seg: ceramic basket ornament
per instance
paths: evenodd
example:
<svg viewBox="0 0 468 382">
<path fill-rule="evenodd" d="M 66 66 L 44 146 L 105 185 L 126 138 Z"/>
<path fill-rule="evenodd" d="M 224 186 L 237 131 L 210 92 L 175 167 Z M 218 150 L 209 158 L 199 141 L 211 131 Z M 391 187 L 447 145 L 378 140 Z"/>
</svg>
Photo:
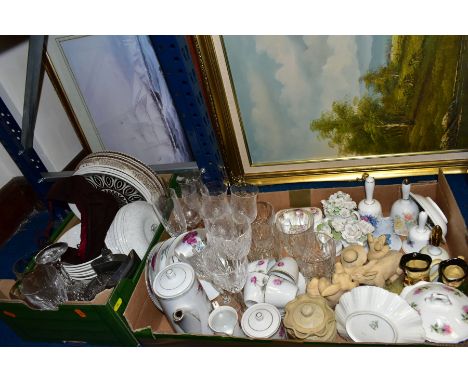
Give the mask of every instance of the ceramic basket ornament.
<svg viewBox="0 0 468 382">
<path fill-rule="evenodd" d="M 338 242 L 342 242 L 346 245 L 356 243 L 363 244 L 367 238 L 367 234 L 373 232 L 375 228 L 370 222 L 361 219 L 360 215 L 356 209 L 357 205 L 351 198 L 350 195 L 341 191 L 339 191 L 330 196 L 328 200 L 322 200 L 321 202 L 324 210 L 325 218 L 317 227 L 317 232 L 325 233 L 332 237 Z"/>
</svg>

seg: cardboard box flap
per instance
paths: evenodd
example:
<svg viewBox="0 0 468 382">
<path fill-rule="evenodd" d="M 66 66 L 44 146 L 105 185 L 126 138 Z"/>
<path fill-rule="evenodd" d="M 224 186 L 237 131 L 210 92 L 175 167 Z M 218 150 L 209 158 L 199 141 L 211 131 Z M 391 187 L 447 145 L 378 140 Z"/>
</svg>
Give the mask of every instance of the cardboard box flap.
<svg viewBox="0 0 468 382">
<path fill-rule="evenodd" d="M 152 332 L 167 333 L 174 333 L 174 330 L 166 317 L 154 304 L 149 297 L 147 291 L 143 272 L 140 277 L 140 278 L 130 299 L 126 309 L 123 315 L 133 332 L 141 331 L 150 327 Z"/>
<path fill-rule="evenodd" d="M 438 180 L 438 185 L 436 198 L 434 200 L 444 213 L 448 220 L 446 241 L 450 249 L 450 253 L 451 257 L 464 256 L 467 261 L 468 259 L 468 234 L 466 224 L 450 187 L 442 171 L 439 171 Z"/>
</svg>

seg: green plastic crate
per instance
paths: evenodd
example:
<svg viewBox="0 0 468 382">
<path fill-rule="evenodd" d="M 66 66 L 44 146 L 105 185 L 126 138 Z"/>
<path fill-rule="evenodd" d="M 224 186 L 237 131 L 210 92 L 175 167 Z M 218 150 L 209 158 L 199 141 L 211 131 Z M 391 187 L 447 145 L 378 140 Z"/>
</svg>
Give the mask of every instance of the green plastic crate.
<svg viewBox="0 0 468 382">
<path fill-rule="evenodd" d="M 159 239 L 163 231 L 162 225 L 160 225 L 146 254 L 140 265 L 131 277 L 122 279 L 103 302 L 98 304 L 92 304 L 84 302 L 62 304 L 57 311 L 44 311 L 32 309 L 20 300 L 11 300 L 8 296 L 9 287 L 13 284 L 14 280 L 0 280 L 0 318 L 21 338 L 28 341 L 53 342 L 71 341 L 102 345 L 125 346 L 137 346 L 138 342 L 135 338 L 122 315 L 126 307 L 138 280 L 144 269 L 146 257 L 149 251 Z M 73 217 L 72 213 L 50 239 L 51 243 L 60 235 Z"/>
</svg>

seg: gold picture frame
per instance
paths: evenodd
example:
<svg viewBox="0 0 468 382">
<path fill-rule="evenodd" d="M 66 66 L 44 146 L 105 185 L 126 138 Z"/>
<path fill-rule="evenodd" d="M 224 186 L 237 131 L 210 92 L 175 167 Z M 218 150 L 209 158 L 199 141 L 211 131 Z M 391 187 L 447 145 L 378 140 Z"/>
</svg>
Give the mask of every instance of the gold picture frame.
<svg viewBox="0 0 468 382">
<path fill-rule="evenodd" d="M 446 173 L 466 173 L 468 166 L 468 150 L 452 150 L 380 155 L 358 156 L 350 158 L 335 158 L 320 160 L 309 160 L 269 163 L 259 163 L 253 164 L 247 146 L 245 132 L 243 128 L 238 101 L 235 92 L 224 43 L 221 36 L 194 36 L 193 40 L 204 87 L 206 92 L 213 123 L 222 153 L 227 172 L 231 179 L 242 179 L 248 182 L 261 185 L 316 181 L 356 180 L 361 178 L 363 173 L 371 173 L 374 177 L 383 178 L 437 174 L 440 168 Z"/>
</svg>

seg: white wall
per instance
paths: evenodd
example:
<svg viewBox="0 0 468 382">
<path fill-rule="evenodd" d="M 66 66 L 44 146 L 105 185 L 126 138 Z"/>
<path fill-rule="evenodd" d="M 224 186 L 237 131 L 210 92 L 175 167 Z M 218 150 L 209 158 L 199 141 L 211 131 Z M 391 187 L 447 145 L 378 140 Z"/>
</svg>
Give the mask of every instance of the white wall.
<svg viewBox="0 0 468 382">
<path fill-rule="evenodd" d="M 0 143 L 0 188 L 4 186 L 10 180 L 14 177 L 22 175 L 20 171 L 3 146 Z"/>
<path fill-rule="evenodd" d="M 39 104 L 35 133 L 34 148 L 49 171 L 61 171 L 83 148 L 63 108 L 50 80 L 46 74 L 44 78 Z M 27 64 L 28 42 L 25 41 L 7 50 L 0 50 L 0 95 L 19 125 L 21 125 Z M 11 167 L 12 163 L 5 160 L 3 154 L 0 156 L 1 164 L 0 170 L 5 167 L 5 174 L 15 174 L 17 169 Z M 0 40 L 8 38 L 0 36 Z"/>
</svg>

